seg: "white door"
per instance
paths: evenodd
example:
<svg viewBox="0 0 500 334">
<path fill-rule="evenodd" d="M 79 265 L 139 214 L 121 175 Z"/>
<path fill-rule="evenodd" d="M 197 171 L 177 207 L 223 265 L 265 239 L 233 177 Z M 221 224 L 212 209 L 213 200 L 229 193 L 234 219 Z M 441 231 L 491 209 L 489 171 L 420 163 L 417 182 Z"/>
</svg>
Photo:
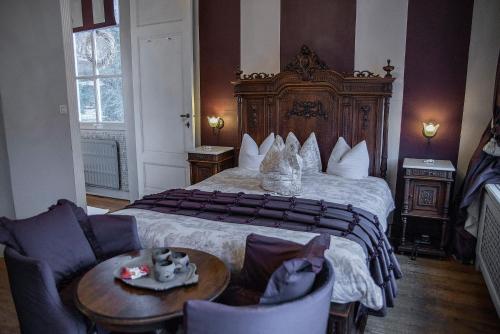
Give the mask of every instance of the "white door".
<svg viewBox="0 0 500 334">
<path fill-rule="evenodd" d="M 134 100 L 139 187 L 140 196 L 173 188 L 186 186 L 189 182 L 189 169 L 186 151 L 194 146 L 193 108 L 193 55 L 192 0 L 131 0 L 131 23 Z"/>
</svg>

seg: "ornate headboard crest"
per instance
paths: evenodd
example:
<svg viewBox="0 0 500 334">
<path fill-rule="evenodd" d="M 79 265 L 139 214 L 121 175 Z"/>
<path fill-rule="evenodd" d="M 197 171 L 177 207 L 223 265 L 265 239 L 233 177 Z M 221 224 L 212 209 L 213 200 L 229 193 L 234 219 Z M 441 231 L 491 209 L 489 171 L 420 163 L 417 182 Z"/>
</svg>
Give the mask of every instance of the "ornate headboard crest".
<svg viewBox="0 0 500 334">
<path fill-rule="evenodd" d="M 312 80 L 312 74 L 317 70 L 325 70 L 329 67 L 317 56 L 315 52 L 311 50 L 308 46 L 304 45 L 301 48 L 299 53 L 295 56 L 293 60 L 284 67 L 284 71 L 293 71 L 297 73 L 301 76 L 302 80 Z"/>
<path fill-rule="evenodd" d="M 312 131 L 316 133 L 324 169 L 332 149 L 339 137 L 344 137 L 351 146 L 361 141 L 366 140 L 370 158 L 370 175 L 385 177 L 387 168 L 387 142 L 389 103 L 392 92 L 393 79 L 391 73 L 394 68 L 389 62 L 383 69 L 386 73 L 384 77 L 369 71 L 354 71 L 350 73 L 340 73 L 331 69 L 307 46 L 303 45 L 298 53 L 288 65 L 280 73 L 274 74 L 259 73 L 243 74 L 241 70 L 236 72 L 236 79 L 233 83 L 235 96 L 238 103 L 238 140 L 235 144 L 237 151 L 243 134 L 248 133 L 259 143 L 271 132 L 285 136 L 292 130 L 302 142 Z"/>
<path fill-rule="evenodd" d="M 284 71 L 296 72 L 304 81 L 309 81 L 313 80 L 313 73 L 317 70 L 327 70 L 329 69 L 325 62 L 320 59 L 315 52 L 310 49 L 307 45 L 302 45 L 300 51 L 293 59 L 293 60 L 284 67 Z M 264 79 L 272 78 L 276 75 L 272 73 L 257 72 L 248 74 L 244 74 L 242 70 L 237 70 L 235 73 L 237 79 L 243 80 Z M 370 71 L 365 70 L 361 71 L 356 70 L 352 72 L 342 72 L 343 77 L 364 78 L 380 78 L 381 76 Z M 392 78 L 391 72 L 395 69 L 391 64 L 391 60 L 387 59 L 387 65 L 382 68 L 386 73 L 384 77 L 387 78 Z"/>
</svg>

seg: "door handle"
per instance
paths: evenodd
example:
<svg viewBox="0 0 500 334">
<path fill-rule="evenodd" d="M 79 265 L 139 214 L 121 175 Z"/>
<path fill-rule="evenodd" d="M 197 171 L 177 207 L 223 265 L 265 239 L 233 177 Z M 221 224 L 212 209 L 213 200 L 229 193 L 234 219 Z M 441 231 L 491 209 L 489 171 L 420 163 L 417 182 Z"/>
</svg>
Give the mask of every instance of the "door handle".
<svg viewBox="0 0 500 334">
<path fill-rule="evenodd" d="M 180 116 L 181 118 L 186 120 L 188 122 L 185 122 L 185 126 L 188 128 L 190 128 L 190 124 L 189 120 L 190 118 L 190 114 L 188 113 L 184 114 L 181 114 Z"/>
</svg>

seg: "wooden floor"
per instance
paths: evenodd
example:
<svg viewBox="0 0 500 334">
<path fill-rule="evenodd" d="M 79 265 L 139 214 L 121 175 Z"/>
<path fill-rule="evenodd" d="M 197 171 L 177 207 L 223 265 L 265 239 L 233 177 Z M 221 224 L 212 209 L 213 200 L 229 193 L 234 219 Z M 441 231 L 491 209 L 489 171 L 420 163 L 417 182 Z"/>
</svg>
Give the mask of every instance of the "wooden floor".
<svg viewBox="0 0 500 334">
<path fill-rule="evenodd" d="M 115 199 L 111 198 L 104 197 L 92 195 L 88 195 L 86 196 L 87 200 L 87 205 L 90 206 L 103 209 L 107 209 L 111 211 L 111 212 L 116 211 L 121 209 L 130 203 L 128 200 Z"/>
<path fill-rule="evenodd" d="M 500 333 L 500 320 L 497 315 L 481 274 L 475 270 L 473 266 L 460 264 L 452 260 L 437 260 L 425 258 L 419 258 L 414 262 L 406 256 L 399 255 L 398 258 L 402 267 L 404 278 L 398 281 L 399 292 L 396 302 L 396 307 L 389 310 L 388 315 L 384 318 L 369 317 L 366 333 L 376 334 L 385 333 L 450 333 L 454 334 L 467 333 Z"/>
<path fill-rule="evenodd" d="M 500 333 L 500 321 L 496 313 L 481 275 L 471 266 L 466 266 L 451 260 L 437 260 L 422 258 L 412 261 L 407 256 L 398 256 L 404 275 L 403 279 L 399 281 L 399 294 L 396 300 L 396 307 L 390 310 L 385 318 L 369 317 L 366 333 L 374 334 L 389 333 L 427 333 L 432 334 L 449 333 L 453 334 L 470 333 Z M 10 294 L 4 260 L 0 258 L 0 334 L 20 333 L 12 299 Z M 117 210 L 126 205 L 128 201 L 107 199 L 89 195 L 87 199 L 90 206 L 113 210 Z"/>
</svg>

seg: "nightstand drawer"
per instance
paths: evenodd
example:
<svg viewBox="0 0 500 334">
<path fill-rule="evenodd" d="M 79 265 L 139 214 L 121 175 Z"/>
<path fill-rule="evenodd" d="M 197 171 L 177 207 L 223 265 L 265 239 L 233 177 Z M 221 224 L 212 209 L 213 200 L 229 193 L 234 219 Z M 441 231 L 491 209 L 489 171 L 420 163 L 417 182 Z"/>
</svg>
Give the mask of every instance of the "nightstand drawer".
<svg viewBox="0 0 500 334">
<path fill-rule="evenodd" d="M 233 158 L 234 152 L 233 150 L 219 154 L 214 154 L 192 153 L 188 153 L 188 160 L 191 161 L 201 161 L 214 162 L 218 162 Z"/>
<path fill-rule="evenodd" d="M 447 171 L 434 170 L 430 169 L 416 169 L 408 168 L 410 169 L 406 169 L 406 176 L 414 176 L 431 177 L 444 178 L 448 179 L 452 179 L 452 173 Z"/>
</svg>

